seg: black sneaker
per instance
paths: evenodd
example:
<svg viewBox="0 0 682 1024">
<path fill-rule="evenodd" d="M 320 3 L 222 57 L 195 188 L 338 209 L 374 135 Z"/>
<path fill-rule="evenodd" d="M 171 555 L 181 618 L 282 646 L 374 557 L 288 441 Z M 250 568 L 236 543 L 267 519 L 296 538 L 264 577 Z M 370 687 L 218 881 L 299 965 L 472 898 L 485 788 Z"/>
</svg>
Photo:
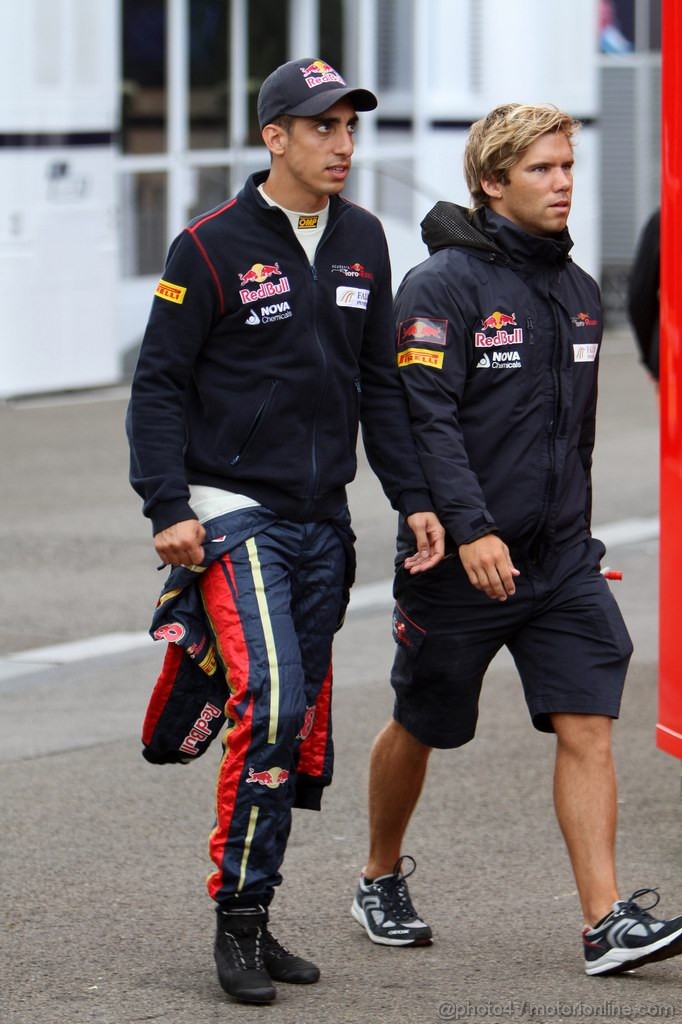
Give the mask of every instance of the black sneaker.
<svg viewBox="0 0 682 1024">
<path fill-rule="evenodd" d="M 277 940 L 266 927 L 262 936 L 262 955 L 264 964 L 270 978 L 275 981 L 297 984 L 311 984 L 317 982 L 320 977 L 320 970 L 315 964 L 289 952 Z"/>
<path fill-rule="evenodd" d="M 217 930 L 214 951 L 219 981 L 224 991 L 237 1000 L 247 1003 L 268 1004 L 276 998 L 276 991 L 264 964 L 262 944 L 268 915 L 263 907 L 217 911 Z"/>
<path fill-rule="evenodd" d="M 424 946 L 432 944 L 432 932 L 429 926 L 419 918 L 411 903 L 406 880 L 415 870 L 416 864 L 412 857 L 404 856 L 397 861 L 392 874 L 378 877 L 369 883 L 361 874 L 356 895 L 351 910 L 352 915 L 365 929 L 372 942 L 379 944 L 397 946 Z M 411 861 L 412 869 L 406 873 L 402 872 L 401 867 L 404 860 Z"/>
<path fill-rule="evenodd" d="M 583 931 L 583 940 L 586 974 L 591 975 L 610 975 L 633 969 L 647 963 L 664 960 L 682 953 L 682 916 L 666 921 L 657 920 L 648 913 L 660 900 L 656 889 L 639 889 L 628 900 L 614 902 L 612 911 L 592 928 L 586 927 Z M 634 900 L 650 893 L 656 896 L 655 901 L 645 908 L 640 907 Z"/>
</svg>

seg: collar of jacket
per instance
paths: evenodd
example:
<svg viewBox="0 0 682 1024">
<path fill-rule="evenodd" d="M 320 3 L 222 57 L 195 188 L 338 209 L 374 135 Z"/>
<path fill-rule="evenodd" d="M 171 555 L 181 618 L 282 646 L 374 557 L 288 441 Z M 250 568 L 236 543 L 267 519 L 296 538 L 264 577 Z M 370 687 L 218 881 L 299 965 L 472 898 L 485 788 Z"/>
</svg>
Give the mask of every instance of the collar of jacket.
<svg viewBox="0 0 682 1024">
<path fill-rule="evenodd" d="M 261 184 L 266 181 L 269 175 L 269 170 L 262 170 L 254 173 L 248 177 L 241 193 L 241 198 L 246 200 L 250 206 L 256 206 L 254 212 L 258 215 L 263 215 L 267 217 L 278 217 L 283 213 L 278 206 L 271 206 L 263 197 L 258 189 Z M 327 230 L 334 221 L 351 206 L 348 201 L 344 200 L 338 195 L 329 195 L 329 214 Z M 268 222 L 272 225 L 272 220 Z"/>
<path fill-rule="evenodd" d="M 556 236 L 541 237 L 531 235 L 509 220 L 483 207 L 472 210 L 447 202 L 441 201 L 435 205 L 422 222 L 422 237 L 432 254 L 440 249 L 451 247 L 464 248 L 483 259 L 493 262 L 507 264 L 564 264 L 568 258 L 573 243 L 567 230 Z"/>
</svg>

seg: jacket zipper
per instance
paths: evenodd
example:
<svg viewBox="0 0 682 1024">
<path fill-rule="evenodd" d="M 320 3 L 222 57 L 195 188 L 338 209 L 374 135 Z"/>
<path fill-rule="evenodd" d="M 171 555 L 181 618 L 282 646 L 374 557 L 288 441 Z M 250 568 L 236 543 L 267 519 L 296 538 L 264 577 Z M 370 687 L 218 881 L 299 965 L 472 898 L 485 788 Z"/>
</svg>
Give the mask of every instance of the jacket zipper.
<svg viewBox="0 0 682 1024">
<path fill-rule="evenodd" d="M 274 392 L 278 386 L 279 381 L 271 381 L 268 393 L 258 409 L 255 415 L 247 434 L 235 455 L 230 460 L 230 465 L 235 466 L 240 462 L 252 439 L 264 417 L 267 409 L 272 399 Z"/>
<path fill-rule="evenodd" d="M 310 267 L 313 291 L 313 334 L 321 356 L 322 368 L 321 384 L 317 391 L 317 395 L 313 419 L 311 441 L 311 481 L 308 500 L 303 516 L 307 519 L 313 507 L 317 488 L 319 471 L 317 453 L 317 439 L 319 423 L 319 415 L 326 385 L 328 370 L 328 359 L 318 329 L 318 312 L 319 300 L 318 279 L 316 263 L 312 263 Z M 334 230 L 338 221 L 338 217 L 331 225 L 328 224 L 327 230 L 320 241 L 316 250 L 315 260 L 322 247 L 327 242 Z"/>
<path fill-rule="evenodd" d="M 551 373 L 553 388 L 552 418 L 547 427 L 549 464 L 548 477 L 544 493 L 540 517 L 530 543 L 531 560 L 535 560 L 539 546 L 539 539 L 543 533 L 547 523 L 556 462 L 555 445 L 558 424 L 560 405 L 560 377 L 557 371 L 557 366 L 561 360 L 561 343 L 560 326 L 556 311 L 555 302 L 549 294 L 549 301 L 551 306 L 554 323 L 554 333 L 556 344 L 552 358 Z"/>
</svg>

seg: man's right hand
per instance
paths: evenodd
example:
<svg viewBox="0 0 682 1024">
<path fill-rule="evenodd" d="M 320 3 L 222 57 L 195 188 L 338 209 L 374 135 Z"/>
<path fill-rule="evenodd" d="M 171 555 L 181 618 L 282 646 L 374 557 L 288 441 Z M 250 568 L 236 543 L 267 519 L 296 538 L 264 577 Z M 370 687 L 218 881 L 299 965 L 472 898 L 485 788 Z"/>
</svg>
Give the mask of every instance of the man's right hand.
<svg viewBox="0 0 682 1024">
<path fill-rule="evenodd" d="M 202 563 L 204 558 L 204 550 L 202 546 L 205 536 L 205 529 L 197 519 L 191 519 L 174 524 L 154 535 L 154 543 L 157 553 L 164 564 L 176 566 L 183 565 L 197 565 Z"/>
<path fill-rule="evenodd" d="M 495 534 L 488 534 L 472 542 L 459 546 L 459 555 L 463 566 L 472 585 L 492 599 L 503 601 L 516 592 L 513 577 L 520 575 L 519 571 L 513 565 L 507 545 Z"/>
</svg>

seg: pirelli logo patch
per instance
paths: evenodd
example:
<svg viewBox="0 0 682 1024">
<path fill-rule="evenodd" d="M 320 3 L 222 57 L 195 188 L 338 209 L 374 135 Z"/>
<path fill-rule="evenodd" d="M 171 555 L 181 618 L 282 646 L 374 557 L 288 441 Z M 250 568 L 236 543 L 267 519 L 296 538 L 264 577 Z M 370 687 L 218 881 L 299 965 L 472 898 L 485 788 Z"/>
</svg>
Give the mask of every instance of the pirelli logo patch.
<svg viewBox="0 0 682 1024">
<path fill-rule="evenodd" d="M 444 353 L 420 348 L 409 348 L 398 353 L 398 367 L 403 368 L 410 365 L 420 364 L 441 370 L 443 366 Z"/>
<path fill-rule="evenodd" d="M 161 279 L 159 282 L 155 291 L 155 295 L 161 298 L 178 304 L 182 304 L 187 290 L 185 287 L 178 286 Z"/>
</svg>

